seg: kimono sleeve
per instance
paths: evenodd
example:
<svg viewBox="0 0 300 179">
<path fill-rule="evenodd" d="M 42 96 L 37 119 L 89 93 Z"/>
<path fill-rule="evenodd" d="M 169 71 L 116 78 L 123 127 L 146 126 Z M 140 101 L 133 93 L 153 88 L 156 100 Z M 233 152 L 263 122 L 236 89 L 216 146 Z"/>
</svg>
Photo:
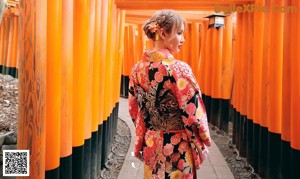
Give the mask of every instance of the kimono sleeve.
<svg viewBox="0 0 300 179">
<path fill-rule="evenodd" d="M 209 127 L 208 127 L 206 110 L 203 102 L 201 96 L 201 92 L 194 75 L 193 74 L 191 68 L 187 64 L 183 62 L 179 62 L 176 68 L 177 70 L 173 70 L 173 75 L 176 81 L 176 91 L 175 93 L 180 107 L 182 111 L 182 119 L 184 123 L 187 130 L 189 136 L 193 139 L 200 137 L 201 141 L 207 146 L 211 146 L 211 140 L 209 132 Z"/>
<path fill-rule="evenodd" d="M 137 87 L 138 83 L 137 78 L 137 68 L 138 64 L 136 64 L 133 68 L 130 76 L 129 85 L 128 103 L 129 105 L 129 113 L 131 117 L 136 129 L 135 128 L 136 138 L 134 152 L 135 150 L 135 156 L 139 157 L 140 151 L 142 151 L 145 144 L 144 142 L 144 138 L 146 130 L 145 122 L 144 122 L 142 113 L 140 112 L 137 99 L 136 97 L 137 95 Z"/>
<path fill-rule="evenodd" d="M 135 85 L 137 80 L 136 77 L 136 66 L 134 66 L 132 70 L 131 74 L 129 78 L 128 96 L 129 113 L 135 125 L 135 121 L 137 118 L 138 108 L 138 104 L 137 100 L 135 96 L 136 90 Z"/>
</svg>

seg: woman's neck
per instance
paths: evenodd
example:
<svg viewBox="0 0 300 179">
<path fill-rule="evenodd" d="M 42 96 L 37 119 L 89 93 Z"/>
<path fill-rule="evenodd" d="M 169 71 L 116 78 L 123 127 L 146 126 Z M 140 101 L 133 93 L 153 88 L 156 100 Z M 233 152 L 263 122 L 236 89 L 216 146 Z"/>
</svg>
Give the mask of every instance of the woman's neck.
<svg viewBox="0 0 300 179">
<path fill-rule="evenodd" d="M 165 44 L 164 46 L 163 40 L 159 39 L 160 40 L 154 41 L 154 44 L 153 51 L 156 51 L 162 49 L 166 49 Z"/>
</svg>

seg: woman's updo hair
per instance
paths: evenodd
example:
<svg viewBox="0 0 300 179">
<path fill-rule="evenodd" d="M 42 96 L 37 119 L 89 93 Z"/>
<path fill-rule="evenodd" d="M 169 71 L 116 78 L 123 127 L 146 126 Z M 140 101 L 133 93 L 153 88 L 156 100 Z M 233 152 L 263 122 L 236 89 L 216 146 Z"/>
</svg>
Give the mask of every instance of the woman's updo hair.
<svg viewBox="0 0 300 179">
<path fill-rule="evenodd" d="M 163 10 L 155 13 L 145 24 L 143 28 L 144 31 L 146 35 L 149 39 L 155 40 L 155 36 L 156 32 L 157 29 L 162 28 L 168 33 L 171 33 L 171 36 L 177 30 L 181 28 L 182 23 L 185 23 L 185 21 L 180 15 L 176 13 L 172 10 Z M 152 27 L 156 25 L 159 28 L 155 27 Z"/>
</svg>

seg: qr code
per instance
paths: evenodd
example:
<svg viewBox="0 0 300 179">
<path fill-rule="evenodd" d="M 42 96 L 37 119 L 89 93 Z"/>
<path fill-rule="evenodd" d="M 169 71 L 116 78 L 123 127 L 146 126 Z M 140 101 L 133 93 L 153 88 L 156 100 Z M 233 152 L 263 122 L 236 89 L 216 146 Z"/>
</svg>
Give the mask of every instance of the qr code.
<svg viewBox="0 0 300 179">
<path fill-rule="evenodd" d="M 29 176 L 29 154 L 29 150 L 3 150 L 3 176 Z"/>
</svg>

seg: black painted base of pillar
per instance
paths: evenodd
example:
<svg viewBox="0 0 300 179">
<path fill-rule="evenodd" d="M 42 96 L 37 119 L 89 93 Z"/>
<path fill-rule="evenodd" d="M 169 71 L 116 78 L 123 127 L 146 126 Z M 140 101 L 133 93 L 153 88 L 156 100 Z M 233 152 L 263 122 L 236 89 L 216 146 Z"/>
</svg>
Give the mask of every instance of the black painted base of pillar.
<svg viewBox="0 0 300 179">
<path fill-rule="evenodd" d="M 206 95 L 204 103 L 205 105 L 207 116 L 209 124 L 210 123 L 212 123 L 211 118 L 211 97 Z"/>
<path fill-rule="evenodd" d="M 247 119 L 247 128 L 246 145 L 246 149 L 247 159 L 249 164 L 253 165 L 253 120 L 247 118 L 246 121 Z"/>
<path fill-rule="evenodd" d="M 210 115 L 210 123 L 215 126 L 219 128 L 220 129 L 221 124 L 220 120 L 221 122 L 221 115 L 220 117 L 221 113 L 220 114 L 221 110 L 221 103 L 220 99 L 211 98 Z"/>
<path fill-rule="evenodd" d="M 291 178 L 291 151 L 290 142 L 285 141 L 281 140 L 281 178 L 283 179 L 287 178 Z"/>
<path fill-rule="evenodd" d="M 101 168 L 102 170 L 105 166 L 105 164 L 107 157 L 105 157 L 109 154 L 107 154 L 108 150 L 107 152 L 108 145 L 107 147 L 108 143 L 108 120 L 104 121 L 103 122 L 103 129 L 102 142 L 101 163 Z"/>
<path fill-rule="evenodd" d="M 90 139 L 85 139 L 84 146 L 84 178 L 90 178 L 90 174 L 91 162 L 91 139 L 89 138 Z"/>
<path fill-rule="evenodd" d="M 98 134 L 97 149 L 98 147 L 97 154 L 97 168 L 98 176 L 100 175 L 100 171 L 103 164 L 104 165 L 103 163 L 102 165 L 102 159 L 103 143 L 103 124 L 99 124 L 101 125 L 98 125 Z"/>
<path fill-rule="evenodd" d="M 60 158 L 60 173 L 59 175 L 60 179 L 72 179 L 72 155 L 66 157 Z"/>
<path fill-rule="evenodd" d="M 291 178 L 295 179 L 299 179 L 300 177 L 300 167 L 299 163 L 300 159 L 300 150 L 297 150 L 292 148 L 291 151 L 291 171 L 292 169 L 291 174 Z"/>
<path fill-rule="evenodd" d="M 121 94 L 120 92 L 121 97 L 128 98 L 128 94 L 129 80 L 129 76 L 126 76 L 122 75 L 121 78 L 121 88 L 120 86 L 121 90 L 120 88 Z"/>
<path fill-rule="evenodd" d="M 269 175 L 268 160 L 268 131 L 267 127 L 262 127 L 261 125 L 260 129 L 259 144 L 259 156 L 258 169 L 258 173 L 260 177 L 265 178 L 269 178 L 268 173 Z"/>
<path fill-rule="evenodd" d="M 225 132 L 228 133 L 229 118 L 230 104 L 229 100 L 223 99 L 221 99 L 221 118 L 220 118 L 221 120 L 220 129 Z"/>
<path fill-rule="evenodd" d="M 281 156 L 281 135 L 276 133 L 268 132 L 268 141 L 269 139 L 268 146 L 268 164 L 269 172 L 268 176 L 271 178 L 280 178 L 281 174 L 280 160 Z"/>
<path fill-rule="evenodd" d="M 248 122 L 245 115 L 240 115 L 239 118 L 240 122 L 239 123 L 240 127 L 239 125 L 239 133 L 240 137 L 239 138 L 240 142 L 239 140 L 239 145 L 238 147 L 240 156 L 245 158 L 246 156 L 246 145 L 247 137 L 246 139 L 247 135 L 247 122 Z"/>
<path fill-rule="evenodd" d="M 79 146 L 77 147 L 73 147 L 72 154 L 72 179 L 80 179 L 84 178 L 84 146 Z"/>
<path fill-rule="evenodd" d="M 98 132 L 96 131 L 97 132 L 92 132 L 91 147 L 91 172 L 90 170 L 91 174 L 91 178 L 93 179 L 97 178 L 98 174 L 97 169 L 97 161 L 98 153 L 97 155 L 98 149 L 97 143 L 98 141 Z"/>
<path fill-rule="evenodd" d="M 45 172 L 45 179 L 59 179 L 59 167 L 52 170 L 49 170 Z"/>
<path fill-rule="evenodd" d="M 18 78 L 18 69 L 15 67 L 8 67 L 1 65 L 0 66 L 0 73 L 7 75 L 9 75 L 15 78 Z"/>
<path fill-rule="evenodd" d="M 253 158 L 252 167 L 253 167 L 255 172 L 257 173 L 258 171 L 259 155 L 259 147 L 260 141 L 259 143 L 260 133 L 260 125 L 258 124 L 253 123 Z"/>
</svg>

